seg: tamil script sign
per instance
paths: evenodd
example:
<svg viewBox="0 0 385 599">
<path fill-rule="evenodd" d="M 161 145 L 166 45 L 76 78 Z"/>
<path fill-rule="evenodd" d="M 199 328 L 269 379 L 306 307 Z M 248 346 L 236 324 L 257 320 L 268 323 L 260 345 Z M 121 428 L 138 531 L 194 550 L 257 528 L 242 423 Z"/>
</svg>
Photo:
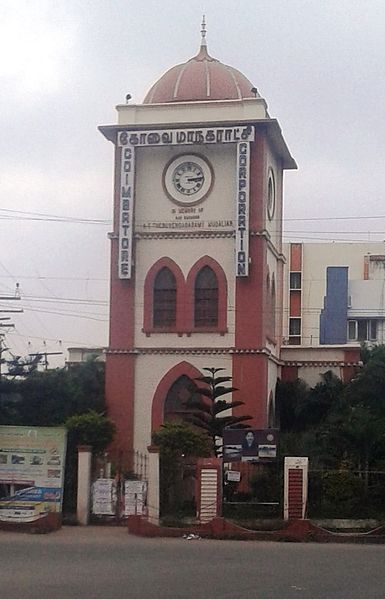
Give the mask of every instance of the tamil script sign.
<svg viewBox="0 0 385 599">
<path fill-rule="evenodd" d="M 96 515 L 105 515 L 112 516 L 116 514 L 117 492 L 115 479 L 101 478 L 95 481 L 92 486 L 92 512 Z"/>
<path fill-rule="evenodd" d="M 49 427 L 28 427 L 0 426 L 0 487 L 3 492 L 0 497 L 0 521 L 25 522 L 33 521 L 49 512 L 61 512 L 63 492 L 63 487 L 66 445 L 66 429 Z"/>
<path fill-rule="evenodd" d="M 222 143 L 237 143 L 243 141 L 254 141 L 254 128 L 249 125 L 244 126 L 215 127 L 207 128 L 169 129 L 158 130 L 136 131 L 122 131 L 118 132 L 118 145 L 123 147 L 128 145 L 141 147 L 146 146 L 177 145 L 211 144 Z"/>
<path fill-rule="evenodd" d="M 261 430 L 251 429 L 235 429 L 231 430 L 225 430 L 223 436 L 223 458 L 225 462 L 234 461 L 268 461 L 276 458 L 277 446 L 277 431 L 273 429 L 265 429 Z"/>
<path fill-rule="evenodd" d="M 237 164 L 234 170 L 237 179 L 236 198 L 235 196 L 236 277 L 243 277 L 248 276 L 249 262 L 249 200 L 250 142 L 254 142 L 255 134 L 254 127 L 250 125 L 239 126 L 173 129 L 164 129 L 133 131 L 125 130 L 117 131 L 117 145 L 120 149 L 120 161 L 119 209 L 118 242 L 119 246 L 118 269 L 118 279 L 130 279 L 132 275 L 135 193 L 135 156 L 136 148 L 141 147 L 181 146 L 237 143 Z M 159 229 L 205 229 L 205 222 L 183 221 L 177 222 L 153 222 L 148 224 L 146 228 Z M 228 220 L 215 219 L 218 225 L 206 225 L 210 227 L 232 227 L 233 223 Z"/>
<path fill-rule="evenodd" d="M 147 490 L 147 484 L 145 481 L 135 480 L 125 480 L 125 516 L 134 515 L 143 515 L 145 510 Z"/>
</svg>

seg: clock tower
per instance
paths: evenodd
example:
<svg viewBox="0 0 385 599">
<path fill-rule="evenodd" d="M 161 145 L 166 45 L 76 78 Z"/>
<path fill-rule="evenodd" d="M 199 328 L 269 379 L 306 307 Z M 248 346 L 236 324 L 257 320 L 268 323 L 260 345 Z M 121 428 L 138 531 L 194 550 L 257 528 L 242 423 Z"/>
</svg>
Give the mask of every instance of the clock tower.
<svg viewBox="0 0 385 599">
<path fill-rule="evenodd" d="M 204 367 L 224 368 L 237 388 L 236 399 L 243 400 L 242 413 L 252 415 L 251 427 L 258 428 L 274 426 L 274 393 L 281 362 L 283 266 L 282 243 L 282 204 L 283 170 L 297 168 L 283 138 L 278 122 L 269 116 L 266 103 L 252 84 L 242 73 L 210 56 L 207 49 L 204 22 L 199 53 L 189 60 L 170 69 L 154 84 L 140 105 L 125 104 L 117 107 L 118 121 L 116 125 L 100 127 L 101 132 L 115 147 L 114 223 L 111 237 L 111 282 L 110 337 L 106 360 L 106 396 L 109 415 L 117 425 L 116 456 L 129 466 L 133 449 L 144 453 L 151 442 L 151 433 L 166 420 L 184 418 L 189 388 Z"/>
</svg>

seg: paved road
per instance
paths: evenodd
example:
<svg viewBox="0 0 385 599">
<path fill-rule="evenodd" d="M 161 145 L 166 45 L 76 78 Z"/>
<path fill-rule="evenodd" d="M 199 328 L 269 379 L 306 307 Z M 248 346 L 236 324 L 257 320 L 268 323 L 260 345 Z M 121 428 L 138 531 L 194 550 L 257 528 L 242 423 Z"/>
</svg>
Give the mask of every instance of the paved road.
<svg viewBox="0 0 385 599">
<path fill-rule="evenodd" d="M 240 598 L 277 599 L 332 599 L 336 598 L 353 599 L 385 599 L 385 546 L 369 545 L 326 545 L 291 543 L 165 539 L 146 539 L 128 535 L 124 528 L 78 527 L 65 527 L 60 531 L 46 535 L 35 535 L 0 532 L 0 597 L 6 599 L 161 599 L 165 598 L 182 599 L 236 599 Z"/>
</svg>

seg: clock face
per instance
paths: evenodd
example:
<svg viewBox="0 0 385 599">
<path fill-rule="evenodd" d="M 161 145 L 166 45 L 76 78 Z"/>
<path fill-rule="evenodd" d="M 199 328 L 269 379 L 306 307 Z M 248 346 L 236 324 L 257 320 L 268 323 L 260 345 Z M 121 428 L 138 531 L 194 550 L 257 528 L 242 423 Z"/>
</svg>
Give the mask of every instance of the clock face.
<svg viewBox="0 0 385 599">
<path fill-rule="evenodd" d="M 203 200 L 211 190 L 213 177 L 212 176 L 212 169 L 207 160 L 200 156 L 192 154 L 190 155 L 182 155 L 172 160 L 167 166 L 164 172 L 163 179 L 164 185 L 167 193 L 170 198 L 177 203 L 188 206 L 193 205 Z"/>
<path fill-rule="evenodd" d="M 275 205 L 276 201 L 275 196 L 275 183 L 274 174 L 271 168 L 269 171 L 268 183 L 267 196 L 267 214 L 270 221 L 273 219 L 275 211 Z"/>
<path fill-rule="evenodd" d="M 178 192 L 188 196 L 192 196 L 201 190 L 205 181 L 205 176 L 201 167 L 195 162 L 187 161 L 179 164 L 175 169 L 172 175 L 172 180 L 174 185 Z"/>
</svg>

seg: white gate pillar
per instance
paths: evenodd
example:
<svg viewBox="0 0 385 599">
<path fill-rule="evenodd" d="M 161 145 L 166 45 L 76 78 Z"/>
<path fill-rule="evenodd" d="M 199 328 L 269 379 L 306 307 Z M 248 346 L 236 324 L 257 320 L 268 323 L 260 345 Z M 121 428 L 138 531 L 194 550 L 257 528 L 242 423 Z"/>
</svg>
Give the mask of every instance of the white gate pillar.
<svg viewBox="0 0 385 599">
<path fill-rule="evenodd" d="M 147 506 L 148 510 L 148 521 L 155 525 L 159 525 L 160 499 L 160 460 L 159 447 L 151 445 L 147 448 L 149 453 L 148 476 Z"/>
<path fill-rule="evenodd" d="M 92 452 L 92 447 L 87 445 L 80 445 L 78 448 L 78 474 L 77 497 L 77 520 L 80 525 L 88 525 L 89 521 L 91 490 L 91 474 Z"/>
</svg>

